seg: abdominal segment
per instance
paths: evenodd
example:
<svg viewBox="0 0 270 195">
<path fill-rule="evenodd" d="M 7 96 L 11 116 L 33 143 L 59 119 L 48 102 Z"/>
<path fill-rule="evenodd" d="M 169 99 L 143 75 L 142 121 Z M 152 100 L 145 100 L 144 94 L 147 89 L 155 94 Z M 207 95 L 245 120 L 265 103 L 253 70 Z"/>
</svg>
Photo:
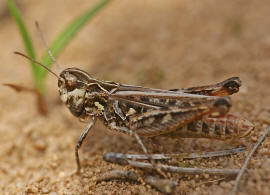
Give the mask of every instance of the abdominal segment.
<svg viewBox="0 0 270 195">
<path fill-rule="evenodd" d="M 235 138 L 239 137 L 244 137 L 250 134 L 254 127 L 252 123 L 245 119 L 229 114 L 228 116 L 216 118 L 214 117 L 208 117 L 204 118 L 188 123 L 187 125 L 167 134 L 161 135 L 175 138 L 179 137 L 184 138 L 205 138 L 222 139 L 220 140 Z"/>
</svg>

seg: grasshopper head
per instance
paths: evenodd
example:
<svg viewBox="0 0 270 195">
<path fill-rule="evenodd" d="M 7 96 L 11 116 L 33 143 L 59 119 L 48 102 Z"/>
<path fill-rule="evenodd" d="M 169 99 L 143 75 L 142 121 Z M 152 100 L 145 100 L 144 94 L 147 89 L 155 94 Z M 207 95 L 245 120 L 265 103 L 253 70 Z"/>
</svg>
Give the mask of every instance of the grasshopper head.
<svg viewBox="0 0 270 195">
<path fill-rule="evenodd" d="M 60 96 L 61 100 L 65 103 L 73 115 L 82 119 L 87 118 L 86 115 L 102 115 L 108 92 L 116 87 L 116 83 L 100 81 L 93 78 L 86 72 L 76 68 L 68 68 L 61 72 L 58 80 L 58 84 Z"/>
<path fill-rule="evenodd" d="M 69 68 L 64 70 L 60 73 L 60 77 L 58 80 L 58 88 L 62 102 L 66 104 L 72 114 L 78 117 L 82 114 L 84 107 L 84 103 L 87 85 L 87 76 L 90 76 L 88 75 L 84 75 L 88 73 L 86 73 L 76 68 Z"/>
</svg>

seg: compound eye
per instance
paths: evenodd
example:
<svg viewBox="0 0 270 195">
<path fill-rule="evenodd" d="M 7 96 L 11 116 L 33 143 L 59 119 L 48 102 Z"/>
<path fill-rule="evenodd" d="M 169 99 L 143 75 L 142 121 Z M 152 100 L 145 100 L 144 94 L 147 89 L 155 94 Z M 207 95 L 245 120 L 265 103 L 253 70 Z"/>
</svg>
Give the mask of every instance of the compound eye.
<svg viewBox="0 0 270 195">
<path fill-rule="evenodd" d="M 64 86 L 65 80 L 63 78 L 59 78 L 61 79 L 58 79 L 58 86 L 59 88 Z"/>
<path fill-rule="evenodd" d="M 76 88 L 77 84 L 77 77 L 73 75 L 70 74 L 67 79 L 66 85 L 67 85 L 68 90 L 72 90 Z"/>
</svg>

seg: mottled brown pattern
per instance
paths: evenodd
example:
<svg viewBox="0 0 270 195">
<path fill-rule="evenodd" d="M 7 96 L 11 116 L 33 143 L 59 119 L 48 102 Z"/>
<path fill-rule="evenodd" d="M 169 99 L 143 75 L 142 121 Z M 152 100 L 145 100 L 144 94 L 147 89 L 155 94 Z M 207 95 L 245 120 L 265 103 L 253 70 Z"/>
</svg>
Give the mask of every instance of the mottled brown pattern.
<svg viewBox="0 0 270 195">
<path fill-rule="evenodd" d="M 217 84 L 192 88 L 175 90 L 164 90 L 125 85 L 112 82 L 104 82 L 93 78 L 85 72 L 75 68 L 69 68 L 60 74 L 59 86 L 60 96 L 67 96 L 68 101 L 64 101 L 70 110 L 74 115 L 84 119 L 90 116 L 99 118 L 108 128 L 130 134 L 130 130 L 141 136 L 153 137 L 154 136 L 172 134 L 172 136 L 191 137 L 201 137 L 223 139 L 239 136 L 238 124 L 240 119 L 232 116 L 228 118 L 217 118 L 203 117 L 212 113 L 216 117 L 227 113 L 231 105 L 230 99 L 226 97 L 225 98 L 212 96 L 218 93 L 223 94 L 225 90 L 227 95 L 238 91 L 241 83 L 238 77 L 233 77 Z M 85 95 L 80 98 L 84 101 L 79 104 L 76 90 Z M 199 95 L 205 93 L 208 95 Z M 76 94 L 71 97 L 70 94 Z"/>
</svg>

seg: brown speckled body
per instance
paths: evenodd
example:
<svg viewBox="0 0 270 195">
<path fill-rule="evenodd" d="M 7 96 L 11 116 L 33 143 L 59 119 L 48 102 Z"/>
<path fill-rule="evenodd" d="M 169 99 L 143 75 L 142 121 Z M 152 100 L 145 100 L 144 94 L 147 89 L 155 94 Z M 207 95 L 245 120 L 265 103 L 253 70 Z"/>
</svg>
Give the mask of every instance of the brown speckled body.
<svg viewBox="0 0 270 195">
<path fill-rule="evenodd" d="M 227 114 L 231 106 L 231 99 L 227 96 L 238 91 L 241 83 L 238 77 L 233 77 L 217 84 L 199 87 L 168 90 L 154 89 L 120 84 L 112 82 L 102 81 L 93 78 L 85 72 L 76 68 L 70 68 L 63 71 L 60 75 L 58 83 L 61 100 L 65 103 L 73 115 L 83 120 L 93 119 L 88 126 L 79 139 L 75 149 L 78 170 L 80 170 L 80 164 L 78 150 L 89 131 L 97 119 L 101 120 L 105 126 L 109 129 L 131 135 L 135 137 L 146 154 L 147 150 L 141 141 L 140 136 L 146 137 L 163 136 L 176 138 L 181 137 L 213 138 L 214 139 L 229 139 L 248 135 L 254 126 L 248 121 L 232 115 Z"/>
<path fill-rule="evenodd" d="M 237 91 L 235 88 L 240 82 L 238 78 L 232 78 L 215 85 L 185 89 L 171 90 L 163 90 L 146 88 L 96 80 L 90 77 L 87 73 L 75 68 L 72 68 L 62 72 L 61 76 L 64 78 L 66 87 L 62 87 L 63 81 L 59 85 L 60 96 L 74 115 L 82 119 L 86 119 L 93 115 L 99 119 L 110 129 L 130 134 L 134 132 L 141 136 L 149 137 L 158 136 L 181 137 L 196 137 L 222 139 L 229 139 L 233 137 L 240 137 L 246 133 L 243 130 L 249 131 L 252 127 L 251 123 L 244 123 L 246 120 L 230 115 L 225 115 L 228 111 L 231 105 L 231 100 L 227 97 L 212 96 L 220 92 L 221 95 L 233 93 Z M 80 78 L 80 82 L 75 82 L 76 78 Z M 232 83 L 230 87 L 228 87 L 228 83 Z M 206 93 L 209 95 L 200 95 Z M 210 115 L 216 115 L 212 118 Z M 74 87 L 70 87 L 73 83 Z M 231 86 L 234 86 L 233 90 Z"/>
<path fill-rule="evenodd" d="M 77 172 L 80 172 L 80 163 L 78 151 L 87 135 L 97 119 L 101 120 L 105 126 L 112 130 L 128 134 L 134 136 L 146 155 L 147 151 L 139 136 L 150 137 L 158 136 L 181 137 L 193 137 L 204 138 L 227 139 L 245 136 L 249 134 L 254 127 L 249 121 L 227 114 L 231 106 L 231 99 L 227 96 L 237 92 L 242 83 L 238 77 L 233 77 L 217 84 L 197 87 L 167 90 L 148 88 L 137 86 L 125 85 L 113 82 L 105 81 L 101 81 L 93 78 L 86 72 L 77 68 L 68 68 L 62 71 L 59 76 L 45 66 L 21 53 L 17 52 L 15 53 L 27 58 L 33 62 L 42 66 L 58 78 L 58 89 L 60 94 L 60 98 L 66 105 L 72 114 L 82 120 L 92 119 L 87 127 L 80 136 L 75 147 L 75 154 L 77 165 Z M 48 53 L 52 56 L 51 52 L 48 48 Z M 52 57 L 56 64 L 56 60 Z"/>
</svg>

